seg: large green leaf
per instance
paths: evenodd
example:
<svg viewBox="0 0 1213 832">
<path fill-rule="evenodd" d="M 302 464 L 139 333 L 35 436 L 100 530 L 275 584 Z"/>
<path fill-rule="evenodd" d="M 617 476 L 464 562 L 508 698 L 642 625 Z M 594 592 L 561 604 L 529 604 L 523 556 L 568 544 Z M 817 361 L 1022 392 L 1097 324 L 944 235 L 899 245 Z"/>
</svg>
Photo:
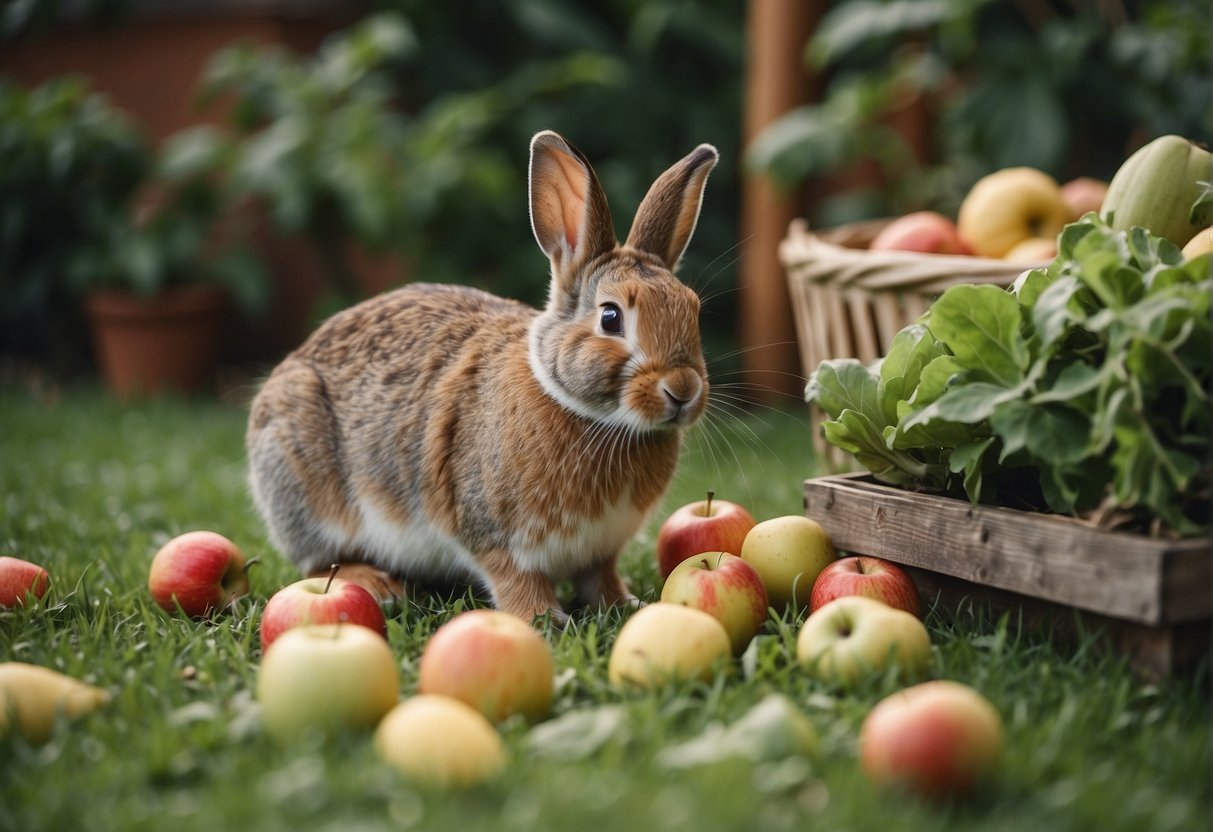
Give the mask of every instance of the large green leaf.
<svg viewBox="0 0 1213 832">
<path fill-rule="evenodd" d="M 1030 360 L 1029 350 L 1021 332 L 1021 316 L 1018 303 L 1014 295 L 994 285 L 958 285 L 948 289 L 931 307 L 928 324 L 932 333 L 945 344 L 958 361 L 967 368 L 982 371 L 988 380 L 1005 387 L 1013 387 L 1022 381 Z"/>
<path fill-rule="evenodd" d="M 895 424 L 898 418 L 897 407 L 899 402 L 907 401 L 918 387 L 923 369 L 935 359 L 948 354 L 943 345 L 934 339 L 927 328 L 919 324 L 913 324 L 900 331 L 891 342 L 888 353 L 879 365 L 878 399 L 886 420 L 891 424 Z"/>
<path fill-rule="evenodd" d="M 846 409 L 855 410 L 876 421 L 882 421 L 878 392 L 878 378 L 870 369 L 855 359 L 838 359 L 822 362 L 810 377 L 805 394 L 806 400 L 819 406 L 832 417 L 836 418 Z"/>
</svg>

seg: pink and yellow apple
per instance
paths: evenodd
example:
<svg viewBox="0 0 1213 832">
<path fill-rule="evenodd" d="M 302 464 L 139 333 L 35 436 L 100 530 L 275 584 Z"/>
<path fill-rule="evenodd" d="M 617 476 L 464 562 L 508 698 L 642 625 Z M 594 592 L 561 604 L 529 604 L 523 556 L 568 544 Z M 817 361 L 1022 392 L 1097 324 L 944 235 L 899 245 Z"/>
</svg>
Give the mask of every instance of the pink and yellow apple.
<svg viewBox="0 0 1213 832">
<path fill-rule="evenodd" d="M 377 754 L 415 784 L 439 788 L 466 788 L 494 778 L 504 770 L 507 760 L 505 747 L 497 731 L 481 712 L 459 700 L 435 694 L 422 694 L 404 700 L 384 716 L 375 731 L 373 744 Z"/>
<path fill-rule="evenodd" d="M 883 672 L 894 665 L 901 678 L 913 678 L 927 671 L 931 657 L 931 644 L 926 628 L 916 616 L 873 599 L 861 596 L 844 596 L 827 603 L 809 615 L 800 631 L 797 642 L 797 661 L 814 678 L 850 687 L 870 674 Z"/>
<path fill-rule="evenodd" d="M 366 731 L 372 729 L 396 705 L 399 691 L 397 662 L 386 641 L 366 627 L 342 624 L 319 624 L 291 628 L 278 637 L 263 657 L 256 684 L 256 699 L 260 706 L 263 725 L 271 736 L 281 742 L 290 742 L 310 733 L 334 736 L 346 731 Z"/>
<path fill-rule="evenodd" d="M 877 704 L 864 720 L 859 736 L 859 753 L 862 767 L 871 780 L 881 785 L 894 785 L 933 797 L 958 796 L 968 792 L 976 782 L 991 771 L 1000 755 L 1002 746 L 1002 723 L 998 712 L 988 700 L 972 688 L 954 681 L 937 680 L 923 683 L 894 693 Z"/>
<path fill-rule="evenodd" d="M 737 555 L 748 531 L 755 525 L 755 519 L 744 507 L 732 502 L 715 499 L 714 492 L 708 491 L 707 499 L 682 506 L 671 514 L 660 527 L 656 547 L 658 565 L 663 579 L 668 577 L 675 567 L 684 560 L 704 552 L 722 551 Z"/>
<path fill-rule="evenodd" d="M 661 602 L 680 604 L 704 611 L 720 621 L 728 634 L 735 655 L 740 655 L 763 626 L 768 614 L 767 593 L 761 577 L 753 567 L 737 556 L 726 552 L 710 552 L 694 556 L 683 561 L 674 569 L 666 580 L 661 593 Z"/>
<path fill-rule="evenodd" d="M 731 659 L 732 647 L 728 634 L 721 623 L 706 612 L 678 604 L 659 602 L 642 608 L 632 615 L 617 634 L 608 662 L 608 678 L 616 686 L 630 685 L 645 688 L 659 688 L 673 681 L 684 680 L 709 681 Z"/>
<path fill-rule="evenodd" d="M 554 664 L 550 648 L 540 633 L 513 615 L 498 610 L 478 609 L 459 614 L 437 629 L 420 657 L 418 684 L 420 693 L 446 695 L 466 703 L 496 722 L 518 713 L 533 722 L 549 714 L 554 694 Z"/>
<path fill-rule="evenodd" d="M 769 604 L 779 612 L 794 603 L 803 609 L 808 606 L 813 585 L 821 571 L 837 558 L 837 552 L 830 538 L 821 525 L 812 519 L 799 515 L 786 515 L 765 520 L 755 525 L 747 535 L 739 555 L 759 573 L 766 588 Z"/>
<path fill-rule="evenodd" d="M 193 531 L 175 537 L 157 551 L 150 566 L 148 588 L 155 602 L 166 611 L 174 612 L 178 609 L 190 617 L 202 617 L 231 604 L 233 600 L 249 592 L 246 561 L 240 550 L 226 537 L 210 531 Z"/>
<path fill-rule="evenodd" d="M 1108 183 L 1090 176 L 1082 176 L 1070 180 L 1061 185 L 1062 196 L 1070 209 L 1070 217 L 1071 221 L 1077 220 L 1089 212 L 1099 212 L 1108 190 Z"/>
<path fill-rule="evenodd" d="M 387 639 L 386 621 L 382 609 L 372 594 L 361 586 L 336 577 L 335 573 L 327 577 L 316 577 L 303 579 L 278 590 L 267 603 L 260 620 L 260 637 L 262 649 L 266 649 L 286 630 L 306 624 L 347 623 L 366 627 Z"/>
<path fill-rule="evenodd" d="M 1031 237 L 1055 238 L 1071 218 L 1071 210 L 1064 198 L 1057 182 L 1048 174 L 1030 167 L 1015 167 L 998 170 L 978 180 L 962 201 L 957 222 L 960 237 L 977 255 L 1001 259 L 1017 244 Z"/>
<path fill-rule="evenodd" d="M 865 596 L 920 617 L 923 611 L 917 587 L 908 573 L 898 565 L 880 558 L 869 556 L 851 556 L 839 559 L 828 565 L 818 576 L 814 584 L 810 600 L 810 609 L 814 612 L 836 598 L 851 596 Z"/>
<path fill-rule="evenodd" d="M 910 213 L 897 218 L 880 230 L 869 245 L 869 250 L 876 251 L 898 250 L 915 252 L 964 255 L 972 253 L 960 237 L 955 222 L 943 214 L 933 211 L 924 210 Z"/>
<path fill-rule="evenodd" d="M 5 556 L 0 558 L 0 607 L 24 606 L 28 599 L 36 601 L 43 597 L 49 585 L 49 573 L 41 566 L 19 558 Z"/>
</svg>

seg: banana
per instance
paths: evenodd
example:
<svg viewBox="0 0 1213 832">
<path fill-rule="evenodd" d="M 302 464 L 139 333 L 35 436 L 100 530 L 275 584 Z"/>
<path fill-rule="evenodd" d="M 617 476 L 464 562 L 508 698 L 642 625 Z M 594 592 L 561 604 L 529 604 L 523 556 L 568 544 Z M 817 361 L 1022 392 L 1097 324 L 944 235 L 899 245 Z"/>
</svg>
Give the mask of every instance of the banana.
<svg viewBox="0 0 1213 832">
<path fill-rule="evenodd" d="M 53 670 L 20 662 L 0 663 L 0 737 L 6 737 L 14 728 L 30 745 L 39 745 L 49 740 L 56 718 L 61 714 L 72 720 L 92 711 L 109 701 L 109 694 L 105 691 Z"/>
<path fill-rule="evenodd" d="M 1100 211 L 1103 218 L 1116 230 L 1126 230 L 1135 226 L 1141 226 L 1183 248 L 1209 221 L 1193 221 L 1192 208 L 1201 191 L 1196 182 L 1213 180 L 1213 154 L 1180 136 L 1165 135 L 1150 142 L 1131 155 L 1121 166 L 1112 179 Z"/>
</svg>

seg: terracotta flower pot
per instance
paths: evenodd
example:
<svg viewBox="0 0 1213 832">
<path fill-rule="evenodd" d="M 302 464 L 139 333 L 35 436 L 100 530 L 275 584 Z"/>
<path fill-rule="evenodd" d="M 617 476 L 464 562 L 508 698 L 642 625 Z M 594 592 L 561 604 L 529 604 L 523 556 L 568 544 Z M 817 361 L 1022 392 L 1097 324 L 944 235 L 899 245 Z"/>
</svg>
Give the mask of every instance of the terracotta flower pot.
<svg viewBox="0 0 1213 832">
<path fill-rule="evenodd" d="M 145 297 L 121 291 L 101 290 L 91 293 L 85 301 L 99 363 L 107 386 L 113 394 L 122 399 L 168 391 L 183 393 L 197 392 L 208 381 L 216 365 L 220 341 L 220 329 L 229 298 L 222 288 L 211 285 L 188 285 L 169 289 L 157 295 Z"/>
</svg>

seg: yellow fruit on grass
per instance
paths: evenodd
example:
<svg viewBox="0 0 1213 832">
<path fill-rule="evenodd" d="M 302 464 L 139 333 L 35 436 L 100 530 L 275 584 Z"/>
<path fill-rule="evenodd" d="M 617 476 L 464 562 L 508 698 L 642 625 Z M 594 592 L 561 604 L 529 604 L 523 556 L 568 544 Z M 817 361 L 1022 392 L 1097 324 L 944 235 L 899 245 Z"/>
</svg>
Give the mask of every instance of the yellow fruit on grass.
<svg viewBox="0 0 1213 832">
<path fill-rule="evenodd" d="M 0 738 L 15 730 L 30 744 L 43 744 L 49 739 L 56 719 L 61 715 L 69 719 L 75 719 L 96 709 L 108 701 L 110 695 L 105 691 L 48 668 L 17 662 L 0 663 Z"/>
</svg>

